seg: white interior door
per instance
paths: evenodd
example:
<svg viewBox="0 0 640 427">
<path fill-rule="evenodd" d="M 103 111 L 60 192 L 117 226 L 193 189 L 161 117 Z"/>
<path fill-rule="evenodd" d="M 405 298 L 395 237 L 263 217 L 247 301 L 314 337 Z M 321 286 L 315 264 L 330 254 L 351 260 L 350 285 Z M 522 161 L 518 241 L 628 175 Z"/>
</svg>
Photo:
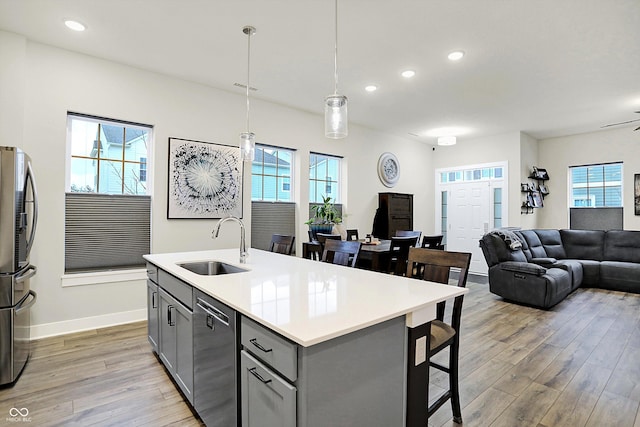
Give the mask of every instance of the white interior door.
<svg viewBox="0 0 640 427">
<path fill-rule="evenodd" d="M 479 240 L 489 229 L 491 221 L 491 190 L 490 183 L 486 181 L 463 183 L 452 185 L 449 190 L 449 206 L 448 229 L 447 250 L 461 252 L 470 252 L 472 256 L 470 268 L 470 272 L 487 275 L 487 267 L 479 245 Z"/>
<path fill-rule="evenodd" d="M 507 162 L 465 166 L 449 169 L 436 169 L 436 229 L 440 229 L 445 236 L 447 251 L 467 252 L 472 254 L 470 272 L 475 274 L 486 275 L 488 269 L 479 244 L 481 237 L 491 229 L 507 226 L 508 222 L 507 214 L 508 194 L 506 184 L 508 180 Z"/>
</svg>

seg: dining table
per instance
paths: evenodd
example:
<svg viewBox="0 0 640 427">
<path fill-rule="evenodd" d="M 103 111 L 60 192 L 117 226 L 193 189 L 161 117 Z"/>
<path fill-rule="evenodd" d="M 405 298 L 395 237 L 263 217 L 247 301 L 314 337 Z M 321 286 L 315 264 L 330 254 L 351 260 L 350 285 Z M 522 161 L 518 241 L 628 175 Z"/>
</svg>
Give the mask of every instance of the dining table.
<svg viewBox="0 0 640 427">
<path fill-rule="evenodd" d="M 362 243 L 356 264 L 356 267 L 381 272 L 386 272 L 389 260 L 390 249 L 391 240 L 384 239 L 380 239 L 370 243 L 363 240 L 358 240 Z M 303 258 L 320 260 L 322 256 L 321 252 L 321 244 L 317 241 L 312 241 L 308 242 L 303 242 Z"/>
</svg>

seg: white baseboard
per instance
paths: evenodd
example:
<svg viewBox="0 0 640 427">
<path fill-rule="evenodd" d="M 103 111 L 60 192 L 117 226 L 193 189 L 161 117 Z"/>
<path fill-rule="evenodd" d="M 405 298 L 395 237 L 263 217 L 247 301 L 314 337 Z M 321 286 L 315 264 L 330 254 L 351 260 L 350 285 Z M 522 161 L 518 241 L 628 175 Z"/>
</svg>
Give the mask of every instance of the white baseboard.
<svg viewBox="0 0 640 427">
<path fill-rule="evenodd" d="M 37 339 L 83 331 L 113 326 L 128 323 L 145 320 L 147 319 L 147 309 L 140 309 L 124 312 L 113 313 L 102 315 L 82 318 L 65 321 L 36 325 L 31 325 L 30 331 L 31 335 L 31 339 Z"/>
</svg>

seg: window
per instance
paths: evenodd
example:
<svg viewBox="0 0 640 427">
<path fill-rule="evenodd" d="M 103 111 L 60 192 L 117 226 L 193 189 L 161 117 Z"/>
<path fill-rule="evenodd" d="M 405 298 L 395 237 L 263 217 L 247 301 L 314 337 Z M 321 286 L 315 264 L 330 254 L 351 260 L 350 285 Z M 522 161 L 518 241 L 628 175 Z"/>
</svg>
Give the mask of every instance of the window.
<svg viewBox="0 0 640 427">
<path fill-rule="evenodd" d="M 570 167 L 570 196 L 569 207 L 623 207 L 622 194 L 622 163 L 615 163 Z"/>
<path fill-rule="evenodd" d="M 141 255 L 150 252 L 150 190 L 151 180 L 148 171 L 153 127 L 144 125 L 77 114 L 68 112 L 67 141 L 68 150 L 67 175 L 67 193 L 65 199 L 65 273 L 71 273 L 144 267 L 145 263 Z"/>
<path fill-rule="evenodd" d="M 294 202 L 292 176 L 294 169 L 295 150 L 261 144 L 256 144 L 255 158 L 252 164 L 252 185 L 251 244 L 253 248 L 268 250 L 272 234 L 295 235 L 295 214 L 296 206 Z"/>
<path fill-rule="evenodd" d="M 255 158 L 252 164 L 252 201 L 274 201 L 293 202 L 291 190 L 292 186 L 292 175 L 294 154 L 294 150 L 277 147 L 273 147 L 256 143 Z"/>
<path fill-rule="evenodd" d="M 310 153 L 309 180 L 309 201 L 312 203 L 323 203 L 323 197 L 329 196 L 336 204 L 341 201 L 339 188 L 340 181 L 341 159 L 340 157 L 314 153 Z"/>
<path fill-rule="evenodd" d="M 147 171 L 146 166 L 146 157 L 141 157 L 140 160 L 140 167 L 139 174 L 140 182 L 146 182 Z"/>
</svg>

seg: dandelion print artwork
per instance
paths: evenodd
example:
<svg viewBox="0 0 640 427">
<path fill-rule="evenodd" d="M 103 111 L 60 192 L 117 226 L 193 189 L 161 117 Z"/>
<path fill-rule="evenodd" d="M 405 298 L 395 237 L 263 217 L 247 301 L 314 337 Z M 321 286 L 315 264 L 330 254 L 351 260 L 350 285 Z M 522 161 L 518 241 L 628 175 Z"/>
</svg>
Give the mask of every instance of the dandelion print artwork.
<svg viewBox="0 0 640 427">
<path fill-rule="evenodd" d="M 230 215 L 242 217 L 242 169 L 239 148 L 209 143 L 169 138 L 169 179 L 168 218 L 221 218 Z"/>
</svg>

